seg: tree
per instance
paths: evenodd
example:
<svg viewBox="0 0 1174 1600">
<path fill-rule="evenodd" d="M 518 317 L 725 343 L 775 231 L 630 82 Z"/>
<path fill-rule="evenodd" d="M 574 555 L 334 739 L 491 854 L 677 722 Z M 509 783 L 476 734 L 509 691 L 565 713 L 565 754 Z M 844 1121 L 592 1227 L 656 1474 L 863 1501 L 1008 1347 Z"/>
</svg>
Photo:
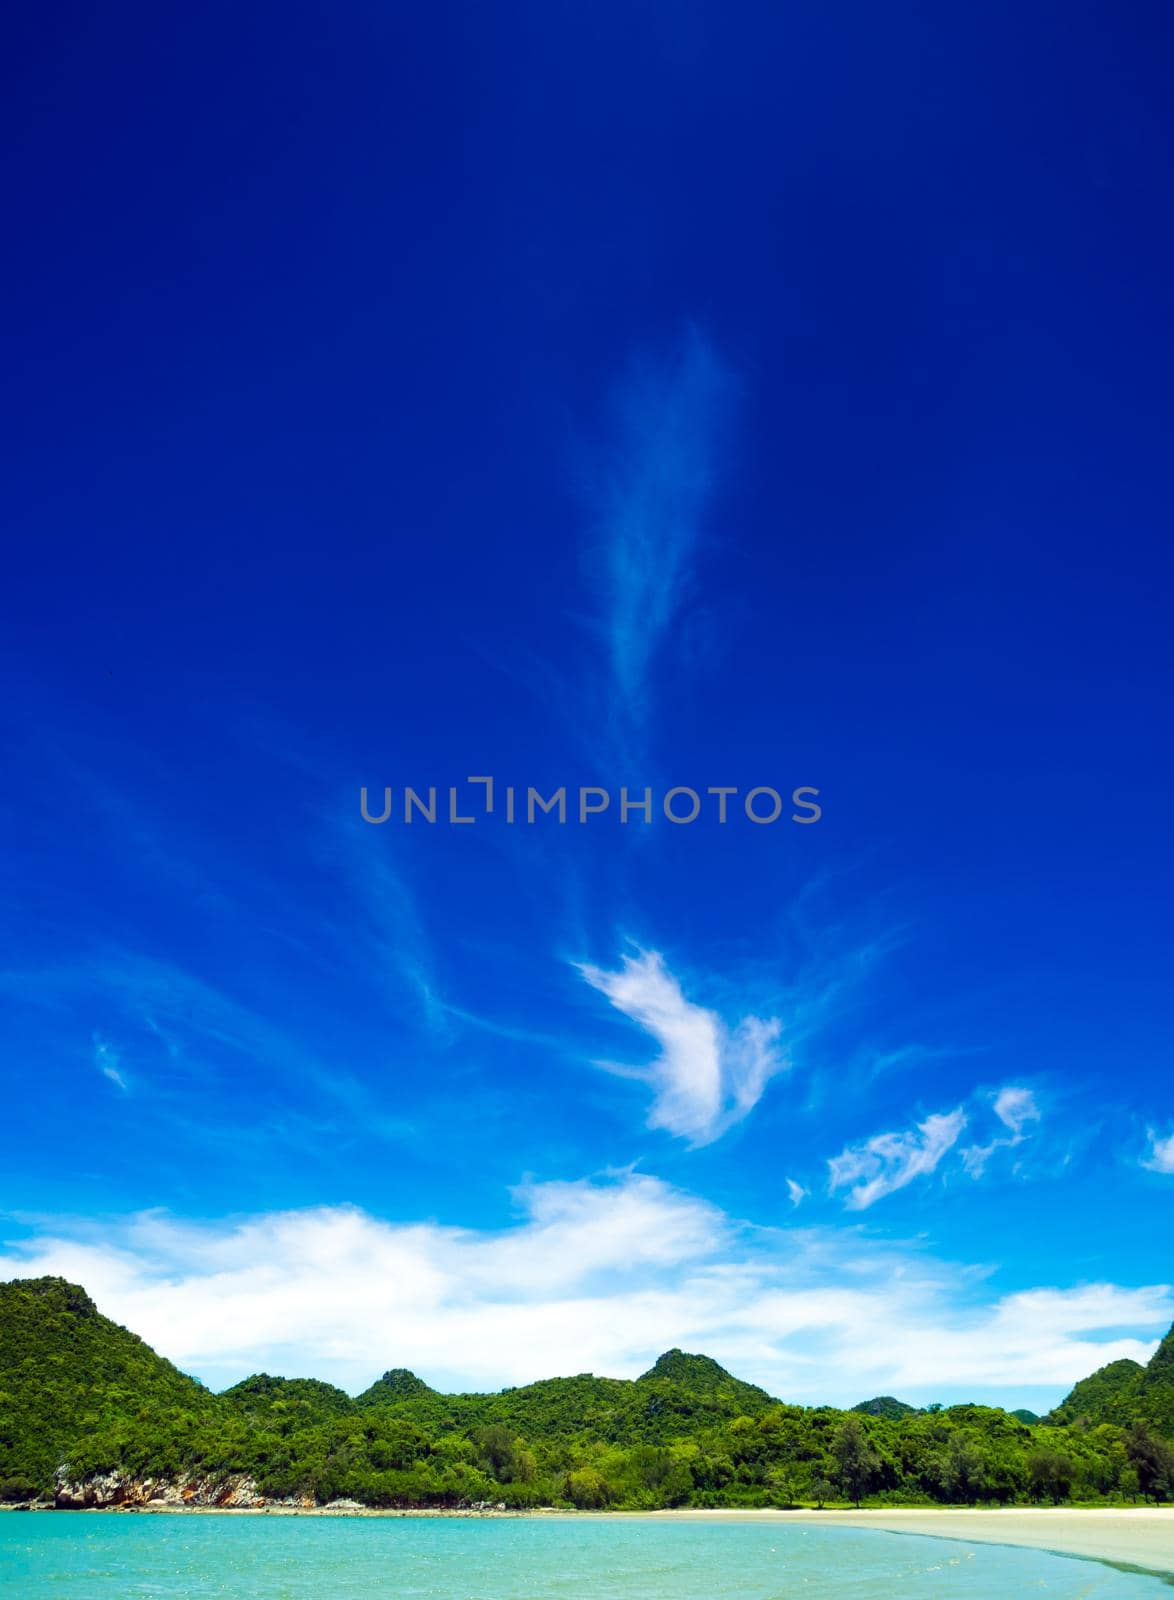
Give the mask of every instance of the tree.
<svg viewBox="0 0 1174 1600">
<path fill-rule="evenodd" d="M 1071 1459 L 1058 1451 L 1049 1449 L 1036 1450 L 1030 1457 L 1028 1464 L 1030 1486 L 1033 1499 L 1050 1498 L 1056 1504 L 1069 1496 L 1076 1470 Z"/>
<path fill-rule="evenodd" d="M 950 1438 L 940 1465 L 940 1482 L 947 1498 L 973 1505 L 979 1498 L 986 1485 L 989 1461 L 984 1451 L 972 1440 L 962 1433 L 956 1431 Z"/>
<path fill-rule="evenodd" d="M 880 1464 L 860 1417 L 849 1412 L 843 1419 L 833 1436 L 831 1449 L 837 1465 L 836 1476 L 842 1492 L 858 1506 L 874 1481 Z"/>
<path fill-rule="evenodd" d="M 605 1505 L 609 1497 L 606 1486 L 598 1473 L 592 1467 L 584 1467 L 568 1474 L 566 1481 L 566 1495 L 578 1509 L 598 1509 Z"/>
<path fill-rule="evenodd" d="M 480 1452 L 480 1466 L 500 1482 L 510 1482 L 519 1476 L 519 1448 L 509 1428 L 499 1423 L 478 1430 L 472 1437 Z"/>
<path fill-rule="evenodd" d="M 817 1509 L 823 1509 L 825 1501 L 833 1497 L 834 1487 L 827 1477 L 821 1474 L 813 1478 L 810 1485 L 810 1492 L 817 1504 Z"/>
<path fill-rule="evenodd" d="M 1174 1449 L 1165 1441 L 1151 1434 L 1140 1421 L 1133 1428 L 1125 1440 L 1127 1453 L 1136 1475 L 1141 1494 L 1158 1502 L 1166 1500 L 1174 1491 Z"/>
<path fill-rule="evenodd" d="M 766 1480 L 768 1489 L 769 1503 L 776 1506 L 793 1507 L 796 1503 L 796 1485 L 794 1468 L 788 1465 L 774 1467 L 768 1471 Z"/>
</svg>

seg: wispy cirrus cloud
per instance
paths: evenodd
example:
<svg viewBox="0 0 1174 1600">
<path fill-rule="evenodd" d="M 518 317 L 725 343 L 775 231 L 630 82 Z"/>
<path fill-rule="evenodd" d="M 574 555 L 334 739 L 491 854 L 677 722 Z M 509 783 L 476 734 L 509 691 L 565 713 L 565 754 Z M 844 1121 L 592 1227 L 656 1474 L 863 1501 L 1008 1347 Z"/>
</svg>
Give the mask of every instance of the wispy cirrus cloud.
<svg viewBox="0 0 1174 1600">
<path fill-rule="evenodd" d="M 975 1178 L 981 1177 L 991 1157 L 997 1150 L 1015 1148 L 1023 1142 L 1029 1125 L 1041 1121 L 1041 1111 L 1031 1090 L 1017 1086 L 1004 1086 L 993 1099 L 993 1110 L 1000 1123 L 1009 1131 L 1004 1135 L 997 1136 L 986 1144 L 967 1147 L 961 1153 L 966 1170 Z"/>
<path fill-rule="evenodd" d="M 1049 1404 L 1078 1378 L 1123 1355 L 1145 1361 L 1174 1312 L 1169 1285 L 1052 1284 L 1000 1296 L 973 1269 L 862 1238 L 856 1228 L 760 1229 L 741 1223 L 710 1203 L 652 1176 L 629 1171 L 600 1178 L 528 1184 L 514 1192 L 519 1215 L 504 1228 L 466 1228 L 416 1220 L 390 1221 L 354 1207 L 322 1207 L 192 1223 L 153 1211 L 113 1221 L 36 1218 L 32 1235 L 0 1253 L 0 1276 L 58 1274 L 85 1285 L 103 1312 L 133 1329 L 166 1356 L 218 1388 L 259 1370 L 323 1377 L 358 1390 L 389 1365 L 407 1365 L 441 1388 L 490 1387 L 583 1370 L 635 1377 L 668 1344 L 707 1351 L 739 1374 L 788 1399 L 845 1404 L 880 1391 L 928 1399 L 973 1398 L 976 1388 L 1010 1404 L 1025 1403 L 1024 1388 L 1047 1385 Z"/>
<path fill-rule="evenodd" d="M 405 877 L 388 859 L 388 844 L 383 838 L 374 843 L 360 824 L 352 820 L 341 828 L 327 829 L 321 846 L 324 859 L 331 860 L 336 852 L 342 873 L 371 936 L 363 942 L 374 957 L 380 986 L 386 988 L 391 999 L 398 1004 L 405 992 L 412 998 L 421 1018 L 430 1034 L 443 1040 L 452 1033 L 449 1017 L 453 1011 L 441 994 L 435 952 Z M 343 924 L 334 929 L 338 944 L 351 948 L 355 943 L 351 926 Z"/>
<path fill-rule="evenodd" d="M 1010 1130 L 1013 1139 L 1021 1139 L 1026 1124 L 1040 1120 L 1041 1114 L 1033 1093 L 1024 1087 L 1006 1086 L 999 1091 L 995 1098 L 993 1107 L 996 1115 Z"/>
<path fill-rule="evenodd" d="M 829 1161 L 829 1190 L 833 1193 L 842 1188 L 850 1188 L 845 1203 L 848 1210 L 862 1210 L 913 1182 L 916 1178 L 932 1174 L 946 1154 L 953 1148 L 966 1125 L 967 1117 L 961 1106 L 949 1112 L 930 1115 L 913 1130 L 878 1134 L 845 1150 Z"/>
<path fill-rule="evenodd" d="M 94 1064 L 98 1071 L 124 1093 L 128 1092 L 128 1084 L 122 1072 L 119 1053 L 112 1044 L 95 1033 L 93 1041 L 93 1056 Z"/>
<path fill-rule="evenodd" d="M 399 1141 L 405 1126 L 385 1113 L 378 1097 L 354 1071 L 333 1059 L 320 1059 L 297 1034 L 197 975 L 170 963 L 118 945 L 91 951 L 89 959 L 52 968 L 0 970 L 0 994 L 66 1017 L 77 1007 L 101 1011 L 122 1043 L 116 1049 L 106 1032 L 93 1034 L 93 1063 L 115 1085 L 186 1118 L 192 1086 L 199 1084 L 202 1098 L 212 1089 L 222 1094 L 246 1063 L 251 1082 L 279 1084 L 282 1103 L 288 1106 L 295 1086 L 306 1103 L 320 1102 L 336 1114 L 361 1119 L 364 1127 Z M 129 1081 L 121 1063 L 128 1039 L 134 1040 L 135 1060 L 150 1041 L 167 1062 L 164 1072 L 137 1071 Z M 215 1131 L 234 1139 L 242 1131 L 231 1121 Z"/>
<path fill-rule="evenodd" d="M 707 509 L 717 476 L 721 437 L 733 389 L 731 376 L 706 338 L 690 328 L 674 360 L 638 364 L 617 393 L 613 435 L 597 488 L 597 553 L 603 557 L 606 605 L 604 620 L 614 693 L 628 718 L 639 723 L 649 707 L 651 670 L 690 592 Z"/>
<path fill-rule="evenodd" d="M 1164 1174 L 1174 1174 L 1174 1132 L 1165 1137 L 1160 1137 L 1154 1129 L 1150 1128 L 1147 1132 L 1149 1148 L 1147 1156 L 1142 1159 L 1141 1165 L 1148 1170 Z"/>
<path fill-rule="evenodd" d="M 920 1178 L 931 1176 L 955 1150 L 963 1133 L 985 1105 L 1005 1131 L 984 1144 L 975 1144 L 956 1150 L 963 1167 L 972 1178 L 981 1178 L 994 1152 L 1019 1146 L 1028 1136 L 1029 1126 L 1041 1120 L 1041 1112 L 1033 1091 L 1022 1086 L 1006 1085 L 992 1095 L 977 1095 L 951 1111 L 933 1114 L 910 1130 L 885 1132 L 849 1146 L 828 1162 L 830 1194 L 847 1187 L 846 1209 L 863 1210 Z"/>
<path fill-rule="evenodd" d="M 660 1055 L 644 1068 L 599 1061 L 606 1069 L 647 1082 L 655 1092 L 647 1124 L 688 1139 L 695 1147 L 709 1144 L 748 1114 L 759 1100 L 769 1079 L 789 1064 L 779 1042 L 782 1030 L 779 1018 L 744 1017 L 731 1028 L 718 1013 L 691 1002 L 657 951 L 641 950 L 623 957 L 619 970 L 610 971 L 584 963 L 577 968 L 588 983 L 659 1043 Z"/>
</svg>

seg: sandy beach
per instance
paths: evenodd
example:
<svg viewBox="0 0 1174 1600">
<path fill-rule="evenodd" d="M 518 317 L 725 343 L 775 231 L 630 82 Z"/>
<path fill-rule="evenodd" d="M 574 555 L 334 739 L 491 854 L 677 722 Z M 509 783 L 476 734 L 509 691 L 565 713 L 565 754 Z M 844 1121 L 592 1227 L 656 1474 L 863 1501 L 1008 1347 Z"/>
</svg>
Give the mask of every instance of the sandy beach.
<svg viewBox="0 0 1174 1600">
<path fill-rule="evenodd" d="M 1026 1546 L 1059 1553 L 1131 1565 L 1174 1576 L 1174 1506 L 1089 1509 L 1067 1508 L 950 1509 L 920 1508 L 805 1511 L 684 1510 L 660 1512 L 651 1515 L 683 1520 L 776 1520 L 795 1523 L 839 1524 L 968 1541 Z"/>
</svg>

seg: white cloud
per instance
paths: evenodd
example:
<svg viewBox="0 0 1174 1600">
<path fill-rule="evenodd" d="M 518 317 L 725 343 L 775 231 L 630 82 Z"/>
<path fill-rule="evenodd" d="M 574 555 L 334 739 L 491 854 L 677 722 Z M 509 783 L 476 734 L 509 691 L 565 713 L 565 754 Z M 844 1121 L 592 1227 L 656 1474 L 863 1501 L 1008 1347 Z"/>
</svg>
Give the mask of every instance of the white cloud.
<svg viewBox="0 0 1174 1600">
<path fill-rule="evenodd" d="M 915 1178 L 933 1173 L 944 1156 L 955 1144 L 966 1124 L 966 1115 L 960 1106 L 949 1113 L 933 1114 L 911 1131 L 878 1134 L 858 1145 L 849 1147 L 828 1162 L 830 1192 L 852 1185 L 845 1203 L 848 1209 L 861 1210 L 912 1182 Z"/>
<path fill-rule="evenodd" d="M 809 1191 L 794 1179 L 788 1178 L 785 1181 L 789 1199 L 793 1207 L 797 1206 L 809 1195 Z"/>
<path fill-rule="evenodd" d="M 647 1175 L 625 1173 L 601 1180 L 526 1185 L 516 1192 L 519 1219 L 499 1231 L 382 1220 L 353 1207 L 322 1208 L 192 1224 L 155 1212 L 109 1223 L 59 1221 L 0 1256 L 0 1276 L 60 1274 L 85 1285 L 103 1312 L 139 1333 L 164 1355 L 218 1387 L 260 1370 L 319 1376 L 358 1390 L 389 1366 L 407 1365 L 441 1388 L 489 1387 L 586 1370 L 633 1377 L 669 1345 L 708 1352 L 736 1373 L 787 1399 L 849 1403 L 881 1391 L 944 1400 L 1049 1385 L 1057 1397 L 1078 1378 L 1123 1355 L 1145 1360 L 1174 1313 L 1169 1286 L 1078 1285 L 985 1296 L 982 1273 L 868 1240 L 857 1228 L 760 1230 L 738 1223 L 704 1201 Z"/>
<path fill-rule="evenodd" d="M 124 1092 L 128 1092 L 128 1085 L 120 1069 L 120 1058 L 118 1052 L 111 1044 L 95 1034 L 93 1041 L 93 1058 L 95 1066 L 106 1078 Z"/>
<path fill-rule="evenodd" d="M 1025 1126 L 1041 1120 L 1041 1112 L 1031 1090 L 1016 1086 L 1005 1086 L 995 1096 L 992 1104 L 995 1115 L 1009 1131 L 1009 1136 L 996 1136 L 988 1144 L 969 1146 L 960 1153 L 968 1174 L 977 1179 L 982 1176 L 991 1157 L 997 1150 L 1015 1148 L 1027 1137 Z"/>
<path fill-rule="evenodd" d="M 1041 1114 L 1031 1091 L 1021 1087 L 1006 1086 L 999 1091 L 994 1102 L 994 1110 L 999 1119 L 1009 1128 L 1014 1136 L 1021 1136 L 1026 1123 L 1040 1120 Z"/>
<path fill-rule="evenodd" d="M 647 1123 L 689 1139 L 695 1147 L 710 1143 L 747 1114 L 759 1100 L 770 1077 L 787 1067 L 788 1061 L 777 1043 L 782 1029 L 779 1020 L 747 1016 L 731 1029 L 716 1012 L 689 1002 L 658 952 L 643 951 L 624 957 L 619 971 L 607 971 L 585 963 L 577 969 L 612 1005 L 651 1035 L 661 1047 L 661 1055 L 647 1068 L 599 1064 L 652 1084 L 656 1096 Z"/>
<path fill-rule="evenodd" d="M 1174 1132 L 1161 1139 L 1153 1128 L 1146 1131 L 1149 1142 L 1149 1155 L 1141 1161 L 1141 1165 L 1149 1170 L 1165 1174 L 1174 1174 Z"/>
</svg>

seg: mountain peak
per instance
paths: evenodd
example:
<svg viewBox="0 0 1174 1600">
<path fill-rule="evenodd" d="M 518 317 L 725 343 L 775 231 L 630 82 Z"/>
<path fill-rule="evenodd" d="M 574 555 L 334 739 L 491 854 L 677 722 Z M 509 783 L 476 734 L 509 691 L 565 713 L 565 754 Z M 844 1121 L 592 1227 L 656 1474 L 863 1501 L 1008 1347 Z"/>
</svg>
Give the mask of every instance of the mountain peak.
<svg viewBox="0 0 1174 1600">
<path fill-rule="evenodd" d="M 738 1381 L 731 1374 L 712 1358 L 703 1354 L 687 1353 L 675 1347 L 659 1355 L 651 1369 L 641 1375 L 642 1379 L 668 1379 L 686 1384 L 693 1388 L 709 1388 Z"/>
<path fill-rule="evenodd" d="M 36 1278 L 14 1280 L 4 1288 L 19 1286 L 20 1292 L 44 1302 L 54 1310 L 72 1313 L 77 1316 L 90 1318 L 99 1316 L 97 1306 L 83 1287 L 59 1276 L 45 1276 Z"/>
<path fill-rule="evenodd" d="M 434 1393 L 430 1386 L 407 1368 L 396 1368 L 388 1370 L 364 1392 L 356 1398 L 359 1405 L 386 1404 Z"/>
<path fill-rule="evenodd" d="M 898 1419 L 905 1416 L 915 1414 L 917 1408 L 892 1396 L 885 1395 L 876 1397 L 859 1403 L 852 1407 L 853 1412 L 891 1419 Z"/>
<path fill-rule="evenodd" d="M 224 1391 L 221 1398 L 236 1408 L 255 1415 L 272 1417 L 295 1414 L 305 1419 L 311 1417 L 323 1419 L 345 1414 L 353 1408 L 353 1402 L 344 1390 L 321 1380 L 302 1378 L 287 1378 L 261 1373 L 251 1376 Z"/>
</svg>

